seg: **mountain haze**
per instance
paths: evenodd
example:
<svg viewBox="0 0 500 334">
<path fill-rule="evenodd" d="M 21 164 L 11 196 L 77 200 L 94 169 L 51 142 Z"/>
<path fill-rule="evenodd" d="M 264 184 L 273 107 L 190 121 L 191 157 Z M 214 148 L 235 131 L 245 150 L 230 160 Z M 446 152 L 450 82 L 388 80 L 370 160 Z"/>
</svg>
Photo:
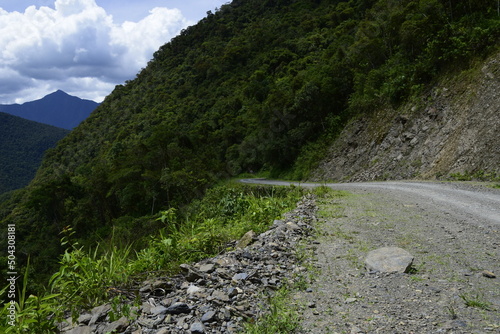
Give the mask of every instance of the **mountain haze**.
<svg viewBox="0 0 500 334">
<path fill-rule="evenodd" d="M 0 194 L 12 190 L 21 188 L 29 184 L 41 163 L 43 155 L 46 150 L 55 146 L 58 141 L 68 134 L 68 130 L 57 128 L 52 126 L 31 121 L 25 119 L 0 112 Z"/>
<path fill-rule="evenodd" d="M 203 195 L 206 189 L 223 179 L 242 173 L 262 171 L 270 175 L 300 179 L 306 178 L 327 153 L 346 125 L 361 117 L 372 117 L 379 110 L 397 110 L 402 105 L 425 94 L 440 77 L 469 70 L 497 51 L 500 22 L 495 3 L 491 1 L 453 2 L 446 0 L 362 0 L 340 1 L 312 0 L 236 0 L 187 29 L 156 52 L 146 68 L 133 80 L 118 86 L 93 113 L 48 153 L 35 179 L 21 194 L 2 211 L 3 224 L 17 224 L 19 254 L 39 254 L 33 263 L 38 274 L 50 274 L 60 250 L 58 233 L 69 225 L 75 230 L 75 237 L 88 244 L 111 237 L 137 236 L 152 233 L 151 225 L 160 210 L 180 208 Z"/>
<path fill-rule="evenodd" d="M 30 120 L 70 130 L 74 128 L 90 115 L 90 114 L 99 104 L 93 101 L 81 99 L 70 95 L 58 89 L 57 91 L 46 96 L 41 99 L 20 104 L 0 105 L 0 112 L 2 112 L 17 116 Z"/>
</svg>

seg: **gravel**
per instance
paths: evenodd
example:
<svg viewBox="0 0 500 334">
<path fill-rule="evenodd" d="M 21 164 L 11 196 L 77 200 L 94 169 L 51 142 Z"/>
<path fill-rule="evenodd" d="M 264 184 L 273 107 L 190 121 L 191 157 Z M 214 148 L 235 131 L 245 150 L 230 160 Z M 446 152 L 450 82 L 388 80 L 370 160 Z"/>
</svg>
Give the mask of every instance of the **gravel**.
<svg viewBox="0 0 500 334">
<path fill-rule="evenodd" d="M 317 202 L 323 223 L 318 223 L 318 236 L 313 264 L 317 271 L 315 280 L 309 290 L 295 293 L 296 302 L 303 306 L 303 333 L 500 333 L 500 260 L 500 191 L 468 183 L 400 182 L 375 182 L 377 183 L 330 184 L 334 189 L 347 191 Z M 404 248 L 415 257 L 410 273 L 380 273 L 367 271 L 363 265 L 368 251 L 389 246 Z M 314 302 L 314 309 L 307 306 Z"/>
</svg>

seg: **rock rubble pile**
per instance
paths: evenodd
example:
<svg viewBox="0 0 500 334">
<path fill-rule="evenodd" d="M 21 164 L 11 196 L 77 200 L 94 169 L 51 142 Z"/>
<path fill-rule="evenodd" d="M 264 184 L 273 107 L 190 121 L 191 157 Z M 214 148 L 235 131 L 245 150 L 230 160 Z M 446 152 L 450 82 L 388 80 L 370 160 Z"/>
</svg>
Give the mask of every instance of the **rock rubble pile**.
<svg viewBox="0 0 500 334">
<path fill-rule="evenodd" d="M 88 313 L 81 314 L 76 321 L 68 319 L 60 325 L 63 334 L 111 333 L 156 334 L 175 333 L 234 333 L 241 330 L 245 321 L 258 318 L 266 311 L 265 302 L 265 295 L 296 279 L 307 269 L 297 263 L 296 250 L 300 243 L 312 233 L 312 224 L 316 219 L 315 214 L 317 209 L 312 195 L 307 195 L 298 203 L 296 209 L 284 215 L 282 219 L 275 221 L 269 230 L 257 236 L 251 230 L 238 242 L 234 244 L 235 250 L 202 261 L 198 263 L 181 265 L 182 273 L 174 277 L 164 277 L 151 279 L 143 283 L 139 289 L 142 305 L 136 306 L 130 301 L 131 316 L 111 321 L 111 305 L 107 304 L 96 307 Z"/>
</svg>

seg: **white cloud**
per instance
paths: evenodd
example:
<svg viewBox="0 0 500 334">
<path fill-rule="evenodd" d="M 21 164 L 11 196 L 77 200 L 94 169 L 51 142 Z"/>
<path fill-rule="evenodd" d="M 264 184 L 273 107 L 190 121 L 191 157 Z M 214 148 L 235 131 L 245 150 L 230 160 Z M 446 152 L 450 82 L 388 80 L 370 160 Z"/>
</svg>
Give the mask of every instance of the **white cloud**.
<svg viewBox="0 0 500 334">
<path fill-rule="evenodd" d="M 125 22 L 120 25 L 115 24 L 111 16 L 93 0 L 56 0 L 54 8 L 29 6 L 24 12 L 8 12 L 0 8 L 0 83 L 0 103 L 22 102 L 33 98 L 39 92 L 40 97 L 58 89 L 83 97 L 100 100 L 116 85 L 128 79 L 132 79 L 139 70 L 144 67 L 158 48 L 176 35 L 182 29 L 191 24 L 178 9 L 155 8 L 150 11 L 149 15 L 137 22 Z"/>
</svg>

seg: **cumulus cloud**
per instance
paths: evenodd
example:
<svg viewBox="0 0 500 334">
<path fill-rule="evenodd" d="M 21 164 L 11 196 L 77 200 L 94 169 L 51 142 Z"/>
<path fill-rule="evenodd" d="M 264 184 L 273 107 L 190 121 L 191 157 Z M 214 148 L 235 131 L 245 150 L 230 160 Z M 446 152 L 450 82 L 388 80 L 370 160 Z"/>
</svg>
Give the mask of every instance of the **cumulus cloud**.
<svg viewBox="0 0 500 334">
<path fill-rule="evenodd" d="M 114 23 L 112 17 L 92 0 L 55 0 L 54 8 L 29 6 L 24 12 L 8 12 L 0 8 L 0 103 L 17 103 L 40 97 L 57 89 L 61 89 L 79 96 L 99 100 L 109 93 L 115 85 L 135 77 L 138 71 L 147 64 L 154 52 L 192 22 L 187 21 L 179 10 L 159 7 L 152 9 L 148 16 L 137 22 Z"/>
</svg>

